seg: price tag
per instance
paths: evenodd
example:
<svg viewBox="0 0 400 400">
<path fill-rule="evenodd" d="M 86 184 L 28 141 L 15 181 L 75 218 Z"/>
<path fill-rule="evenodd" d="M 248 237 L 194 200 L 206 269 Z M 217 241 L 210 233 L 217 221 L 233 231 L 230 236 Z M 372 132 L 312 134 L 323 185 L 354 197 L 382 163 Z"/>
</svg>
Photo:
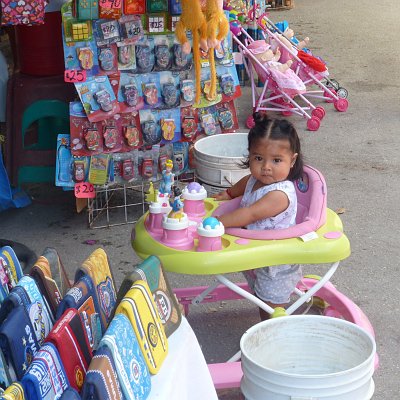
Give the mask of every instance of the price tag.
<svg viewBox="0 0 400 400">
<path fill-rule="evenodd" d="M 81 82 L 85 82 L 86 80 L 86 70 L 65 70 L 64 75 L 64 81 L 67 82 L 72 83 Z"/>
<path fill-rule="evenodd" d="M 86 182 L 78 182 L 80 183 L 76 183 L 74 189 L 76 198 L 95 198 L 95 190 L 94 186 L 90 183 Z"/>
<path fill-rule="evenodd" d="M 121 0 L 100 0 L 100 7 L 104 8 L 105 9 L 120 9 L 121 7 Z"/>
</svg>

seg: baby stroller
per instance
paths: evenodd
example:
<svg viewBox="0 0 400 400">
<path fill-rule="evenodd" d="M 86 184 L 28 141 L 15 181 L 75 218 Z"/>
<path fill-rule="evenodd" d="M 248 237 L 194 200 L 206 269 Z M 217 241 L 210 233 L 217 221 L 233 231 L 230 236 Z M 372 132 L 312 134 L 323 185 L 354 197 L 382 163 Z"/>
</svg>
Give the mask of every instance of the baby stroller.
<svg viewBox="0 0 400 400">
<path fill-rule="evenodd" d="M 252 103 L 253 111 L 269 111 L 280 112 L 286 116 L 293 114 L 299 115 L 307 120 L 307 128 L 311 131 L 318 131 L 322 119 L 325 115 L 325 110 L 320 106 L 316 107 L 305 97 L 306 89 L 305 85 L 296 75 L 292 70 L 287 70 L 284 77 L 276 67 L 276 62 L 271 62 L 263 63 L 255 56 L 260 52 L 257 48 L 258 42 L 263 43 L 268 46 L 264 40 L 260 41 L 254 41 L 252 37 L 241 27 L 238 35 L 242 35 L 242 41 L 234 34 L 233 39 L 237 44 L 240 52 L 243 56 L 244 65 L 247 73 L 250 78 L 252 93 Z M 249 129 L 254 125 L 254 121 L 252 116 L 248 116 L 246 124 Z M 258 87 L 255 81 L 255 73 L 263 83 L 262 89 Z M 299 98 L 304 102 L 304 106 L 300 105 L 294 98 Z"/>
<path fill-rule="evenodd" d="M 315 64 L 319 65 L 324 64 L 315 57 L 309 52 L 301 51 L 297 44 L 297 40 L 290 39 L 285 36 L 285 31 L 288 27 L 286 21 L 281 23 L 275 24 L 269 19 L 267 14 L 263 14 L 258 20 L 258 25 L 261 29 L 266 39 L 281 49 L 282 57 L 281 62 L 285 62 L 289 58 L 294 61 L 292 68 L 301 79 L 307 87 L 314 85 L 318 86 L 318 90 L 307 90 L 306 96 L 323 100 L 333 103 L 336 110 L 344 113 L 348 107 L 348 99 L 347 101 L 348 91 L 343 87 L 341 87 L 337 81 L 329 78 L 329 74 L 326 67 L 318 69 Z"/>
</svg>

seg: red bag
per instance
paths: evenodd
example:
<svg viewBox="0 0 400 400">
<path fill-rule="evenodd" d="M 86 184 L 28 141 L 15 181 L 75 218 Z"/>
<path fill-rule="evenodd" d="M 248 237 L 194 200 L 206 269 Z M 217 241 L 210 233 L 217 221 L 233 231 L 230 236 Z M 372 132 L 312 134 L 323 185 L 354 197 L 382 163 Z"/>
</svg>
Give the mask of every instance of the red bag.
<svg viewBox="0 0 400 400">
<path fill-rule="evenodd" d="M 46 342 L 50 342 L 54 344 L 58 351 L 66 372 L 70 385 L 77 390 L 80 391 L 89 365 L 93 355 L 89 342 L 86 330 L 82 322 L 79 312 L 75 309 L 67 309 L 61 317 L 55 324 L 46 339 Z"/>
<path fill-rule="evenodd" d="M 325 64 L 319 59 L 307 53 L 302 50 L 300 50 L 297 55 L 303 62 L 313 69 L 318 72 L 323 72 L 327 70 L 327 68 Z"/>
</svg>

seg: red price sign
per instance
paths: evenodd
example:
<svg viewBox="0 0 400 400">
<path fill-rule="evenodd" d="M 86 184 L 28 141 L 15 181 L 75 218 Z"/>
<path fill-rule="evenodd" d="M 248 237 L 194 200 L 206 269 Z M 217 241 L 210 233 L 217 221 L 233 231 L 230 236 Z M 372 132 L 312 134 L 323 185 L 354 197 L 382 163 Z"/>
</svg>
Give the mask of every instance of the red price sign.
<svg viewBox="0 0 400 400">
<path fill-rule="evenodd" d="M 74 189 L 76 198 L 95 198 L 95 190 L 94 186 L 90 183 L 86 182 L 78 182 L 80 183 L 76 183 Z"/>
<path fill-rule="evenodd" d="M 84 82 L 86 81 L 86 70 L 65 70 L 64 75 L 64 81 L 69 83 Z"/>
<path fill-rule="evenodd" d="M 121 7 L 121 0 L 100 0 L 100 7 L 104 8 L 105 9 L 120 9 Z"/>
</svg>

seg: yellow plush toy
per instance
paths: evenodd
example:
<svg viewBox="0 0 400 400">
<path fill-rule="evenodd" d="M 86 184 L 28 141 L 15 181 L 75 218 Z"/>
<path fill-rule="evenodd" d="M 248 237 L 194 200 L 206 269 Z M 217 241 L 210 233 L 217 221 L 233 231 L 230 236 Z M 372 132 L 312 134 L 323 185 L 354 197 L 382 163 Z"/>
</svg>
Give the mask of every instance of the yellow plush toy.
<svg viewBox="0 0 400 400">
<path fill-rule="evenodd" d="M 216 72 L 214 54 L 214 49 L 220 47 L 221 40 L 229 33 L 229 23 L 223 11 L 223 0 L 207 0 L 205 13 L 207 24 L 207 43 L 209 50 L 209 58 L 211 78 L 210 90 L 208 96 L 209 99 L 215 99 L 216 95 L 216 83 L 217 79 Z"/>
<path fill-rule="evenodd" d="M 195 69 L 196 87 L 196 92 L 195 103 L 200 101 L 201 87 L 200 83 L 201 79 L 200 50 L 200 46 L 204 51 L 208 51 L 207 42 L 207 26 L 205 17 L 202 12 L 200 2 L 197 0 L 182 0 L 181 4 L 182 6 L 182 13 L 178 22 L 176 25 L 175 32 L 177 39 L 182 45 L 183 52 L 187 54 L 191 52 L 190 44 L 185 30 L 191 30 L 193 37 L 193 56 Z"/>
<path fill-rule="evenodd" d="M 193 37 L 193 56 L 195 69 L 196 85 L 196 93 L 195 102 L 198 103 L 200 99 L 201 89 L 201 77 L 200 48 L 205 52 L 209 50 L 209 59 L 211 75 L 211 80 L 210 89 L 207 97 L 211 100 L 216 97 L 216 71 L 214 57 L 214 48 L 219 48 L 221 40 L 226 36 L 229 30 L 229 24 L 223 12 L 223 0 L 182 0 L 182 13 L 176 27 L 175 33 L 178 41 L 182 44 L 184 53 L 190 53 L 190 44 L 186 34 L 186 30 L 191 30 Z"/>
</svg>

